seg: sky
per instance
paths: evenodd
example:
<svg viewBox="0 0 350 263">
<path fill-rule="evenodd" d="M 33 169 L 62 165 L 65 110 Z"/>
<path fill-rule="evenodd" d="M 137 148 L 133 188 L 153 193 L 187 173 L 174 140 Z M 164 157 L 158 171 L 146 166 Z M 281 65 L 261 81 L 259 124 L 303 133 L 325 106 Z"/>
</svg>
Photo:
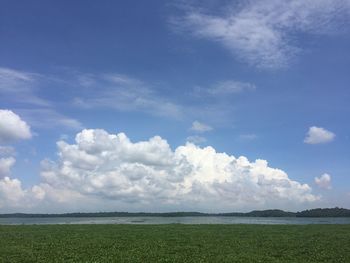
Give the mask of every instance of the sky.
<svg viewBox="0 0 350 263">
<path fill-rule="evenodd" d="M 158 212 L 173 211 L 227 212 L 277 208 L 292 211 L 321 207 L 350 207 L 350 89 L 350 0 L 276 0 L 134 1 L 66 1 L 20 1 L 0 0 L 0 213 L 22 212 L 33 213 L 87 212 L 102 211 Z"/>
</svg>

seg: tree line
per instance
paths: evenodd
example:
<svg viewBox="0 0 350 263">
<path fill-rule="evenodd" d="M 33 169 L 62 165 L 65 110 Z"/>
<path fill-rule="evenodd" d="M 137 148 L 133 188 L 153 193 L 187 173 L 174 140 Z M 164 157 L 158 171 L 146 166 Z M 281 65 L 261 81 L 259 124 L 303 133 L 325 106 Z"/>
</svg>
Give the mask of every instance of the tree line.
<svg viewBox="0 0 350 263">
<path fill-rule="evenodd" d="M 319 208 L 301 211 L 299 212 L 290 212 L 277 209 L 263 210 L 256 210 L 249 212 L 243 213 L 239 212 L 223 213 L 212 213 L 190 212 L 170 212 L 162 213 L 134 212 L 103 212 L 81 213 L 73 213 L 51 214 L 34 214 L 22 213 L 0 214 L 0 217 L 5 218 L 13 217 L 24 218 L 39 218 L 62 217 L 185 217 L 192 216 L 190 217 L 199 216 L 225 216 L 248 217 L 350 217 L 350 211 L 349 209 L 334 207 L 336 208 Z"/>
</svg>

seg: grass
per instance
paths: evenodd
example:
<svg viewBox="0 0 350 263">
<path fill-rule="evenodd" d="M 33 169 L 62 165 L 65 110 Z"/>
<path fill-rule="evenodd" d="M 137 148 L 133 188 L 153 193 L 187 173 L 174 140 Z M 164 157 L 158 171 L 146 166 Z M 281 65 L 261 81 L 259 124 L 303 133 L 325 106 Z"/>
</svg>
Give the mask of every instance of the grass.
<svg viewBox="0 0 350 263">
<path fill-rule="evenodd" d="M 306 225 L 302 226 L 270 225 L 177 225 L 43 225 L 21 226 L 0 226 L 0 262 L 318 262 L 350 262 L 350 225 Z"/>
</svg>

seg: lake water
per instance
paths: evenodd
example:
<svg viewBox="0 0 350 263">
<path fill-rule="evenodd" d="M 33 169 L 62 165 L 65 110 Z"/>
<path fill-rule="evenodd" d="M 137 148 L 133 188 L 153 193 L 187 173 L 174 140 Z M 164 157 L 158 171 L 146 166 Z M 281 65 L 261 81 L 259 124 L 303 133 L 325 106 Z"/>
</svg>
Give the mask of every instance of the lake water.
<svg viewBox="0 0 350 263">
<path fill-rule="evenodd" d="M 278 217 L 237 217 L 215 216 L 210 216 L 206 217 L 88 217 L 74 218 L 70 217 L 42 218 L 0 218 L 0 225 L 32 225 L 36 224 L 40 225 L 49 224 L 266 224 L 270 225 L 277 224 L 287 225 L 292 224 L 298 225 L 317 224 L 350 224 L 350 218 L 314 218 Z"/>
</svg>

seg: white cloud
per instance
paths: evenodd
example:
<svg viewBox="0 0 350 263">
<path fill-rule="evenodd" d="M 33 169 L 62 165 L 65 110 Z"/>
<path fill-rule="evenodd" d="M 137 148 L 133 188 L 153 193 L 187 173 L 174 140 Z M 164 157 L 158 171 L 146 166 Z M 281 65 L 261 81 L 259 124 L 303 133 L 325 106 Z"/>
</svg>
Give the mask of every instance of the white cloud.
<svg viewBox="0 0 350 263">
<path fill-rule="evenodd" d="M 216 83 L 216 84 L 211 87 L 200 87 L 198 86 L 194 88 L 193 93 L 195 96 L 200 97 L 204 96 L 224 99 L 231 95 L 237 94 L 248 91 L 252 91 L 256 90 L 256 86 L 254 84 L 246 82 L 242 82 L 233 80 L 227 80 L 225 81 L 221 81 Z"/>
<path fill-rule="evenodd" d="M 327 143 L 333 141 L 336 135 L 332 132 L 320 127 L 319 127 L 314 126 L 310 127 L 306 137 L 304 140 L 305 143 L 310 144 L 318 144 Z"/>
<path fill-rule="evenodd" d="M 255 134 L 241 134 L 239 137 L 240 140 L 245 141 L 251 141 L 256 139 L 259 137 Z"/>
<path fill-rule="evenodd" d="M 10 179 L 9 177 L 5 177 L 2 179 L 0 179 L 0 208 L 3 207 L 10 205 L 15 207 L 19 205 L 21 199 L 22 200 L 23 200 L 25 195 L 23 190 L 21 186 L 21 182 L 17 179 Z"/>
<path fill-rule="evenodd" d="M 55 102 L 44 99 L 38 95 L 45 84 L 45 89 L 58 83 L 67 85 L 67 82 L 55 77 L 45 76 L 41 74 L 0 67 L 0 103 L 7 105 L 11 105 L 11 108 L 16 105 L 15 111 L 21 114 L 32 127 L 48 128 L 60 126 L 81 129 L 83 128 L 79 121 L 63 115 L 55 110 L 54 106 Z"/>
<path fill-rule="evenodd" d="M 29 189 L 23 189 L 21 181 L 17 179 L 12 179 L 9 177 L 5 177 L 2 179 L 0 179 L 0 209 L 9 209 L 6 211 L 19 211 L 14 209 L 18 209 L 29 208 L 37 206 L 37 202 L 42 200 L 45 196 L 45 193 L 42 188 L 38 186 L 34 186 Z"/>
<path fill-rule="evenodd" d="M 39 108 L 37 109 L 18 109 L 22 116 L 24 116 L 30 125 L 36 128 L 52 129 L 53 128 L 62 127 L 75 130 L 79 130 L 83 128 L 83 125 L 77 120 L 73 118 L 68 117 L 59 113 L 53 109 L 49 108 Z"/>
<path fill-rule="evenodd" d="M 111 108 L 120 111 L 139 111 L 148 113 L 153 115 L 179 118 L 182 114 L 182 108 L 177 104 L 159 95 L 157 91 L 149 85 L 141 81 L 124 75 L 116 74 L 109 74 L 91 75 L 90 73 L 88 83 L 89 91 L 89 95 L 83 94 L 79 97 L 75 98 L 74 103 L 75 105 L 85 109 L 94 108 Z"/>
<path fill-rule="evenodd" d="M 319 177 L 315 177 L 314 180 L 315 178 L 315 182 L 320 188 L 327 189 L 331 189 L 331 176 L 329 174 L 325 173 L 323 174 Z"/>
<path fill-rule="evenodd" d="M 9 158 L 0 158 L 0 179 L 10 175 L 11 168 L 15 163 L 16 160 L 12 157 L 7 157 Z"/>
<path fill-rule="evenodd" d="M 46 100 L 40 98 L 36 93 L 37 88 L 36 87 L 37 79 L 43 77 L 39 74 L 27 72 L 6 68 L 0 68 L 0 94 L 3 99 L 9 102 L 13 102 L 31 105 L 40 106 L 48 106 L 51 104 Z"/>
<path fill-rule="evenodd" d="M 12 156 L 16 154 L 15 148 L 11 146 L 1 146 L 0 144 L 0 156 Z"/>
<path fill-rule="evenodd" d="M 44 193 L 40 194 L 40 190 L 38 186 L 35 186 L 30 189 L 25 190 L 22 188 L 21 181 L 17 179 L 10 179 L 11 173 L 11 169 L 13 165 L 14 165 L 16 161 L 12 156 L 8 158 L 0 158 L 0 208 L 6 208 L 8 209 L 30 207 L 33 205 L 37 205 L 36 201 L 40 200 L 44 197 Z"/>
<path fill-rule="evenodd" d="M 198 121 L 194 121 L 191 126 L 190 130 L 197 132 L 201 132 L 201 133 L 205 132 L 210 131 L 213 129 L 212 127 L 206 124 L 202 123 Z"/>
<path fill-rule="evenodd" d="M 297 0 L 293 1 L 277 0 L 268 0 L 266 1 L 245 1 L 235 2 L 225 8 L 225 11 L 220 14 L 216 13 L 210 13 L 209 9 L 191 7 L 186 9 L 186 14 L 182 17 L 172 20 L 172 25 L 178 30 L 182 30 L 187 31 L 200 38 L 208 39 L 219 43 L 229 50 L 236 56 L 242 60 L 254 66 L 262 68 L 278 68 L 287 66 L 300 49 L 297 45 L 296 33 L 325 34 L 334 34 L 344 23 L 344 17 L 348 18 L 350 7 L 350 0 Z"/>
<path fill-rule="evenodd" d="M 3 81 L 9 82 L 13 81 L 14 82 L 18 80 L 23 81 L 33 81 L 33 78 L 34 74 L 20 71 L 12 69 L 0 67 L 0 78 L 1 82 L 5 82 Z M 1 84 L 1 89 L 6 89 L 6 87 L 2 85 Z"/>
<path fill-rule="evenodd" d="M 201 144 L 206 142 L 207 141 L 205 137 L 200 136 L 196 135 L 192 136 L 188 136 L 186 140 L 188 142 L 195 144 Z"/>
<path fill-rule="evenodd" d="M 13 189 L 10 194 L 0 187 L 0 195 L 13 194 L 16 190 L 19 196 L 25 194 L 28 199 L 37 204 L 37 208 L 46 204 L 50 204 L 48 209 L 59 206 L 68 208 L 74 202 L 75 209 L 87 207 L 91 210 L 100 210 L 101 205 L 113 210 L 119 210 L 125 208 L 129 210 L 165 211 L 174 210 L 226 211 L 273 207 L 287 207 L 291 205 L 307 204 L 318 200 L 317 196 L 313 195 L 309 186 L 290 179 L 286 173 L 281 170 L 269 167 L 267 161 L 261 159 L 251 163 L 247 158 L 242 156 L 238 158 L 224 153 L 218 153 L 211 146 L 202 148 L 190 143 L 180 146 L 173 151 L 165 140 L 158 136 L 145 141 L 133 143 L 124 133 L 110 134 L 102 130 L 84 130 L 76 135 L 75 145 L 61 141 L 57 142 L 59 159 L 55 162 L 47 160 L 42 162 L 42 183 L 28 190 L 22 189 L 17 181 L 6 179 L 1 181 L 2 184 L 11 184 Z"/>
<path fill-rule="evenodd" d="M 166 86 L 158 83 L 150 83 L 125 75 L 114 73 L 101 73 L 93 74 L 77 72 L 71 69 L 69 73 L 65 72 L 61 75 L 46 75 L 5 68 L 0 68 L 0 104 L 6 105 L 22 116 L 33 129 L 65 127 L 64 128 L 82 129 L 83 125 L 75 118 L 64 114 L 56 109 L 56 105 L 69 111 L 72 105 L 86 110 L 109 109 L 124 112 L 140 112 L 151 115 L 176 119 L 209 119 L 213 123 L 221 122 L 222 124 L 227 123 L 227 119 L 232 117 L 232 105 L 225 99 L 232 95 L 255 89 L 254 84 L 232 80 L 219 81 L 208 87 L 201 88 L 197 94 L 190 93 L 197 96 L 185 96 L 180 100 L 169 91 Z M 49 99 L 53 93 L 59 94 L 59 99 L 55 101 Z M 65 86 L 65 93 L 60 89 Z"/>
<path fill-rule="evenodd" d="M 224 81 L 217 83 L 217 85 L 208 90 L 209 93 L 213 95 L 228 95 L 233 94 L 240 93 L 244 91 L 249 91 L 254 90 L 257 88 L 254 84 L 243 82 L 234 81 L 230 80 L 231 81 Z"/>
<path fill-rule="evenodd" d="M 13 112 L 9 110 L 0 109 L 0 143 L 9 143 L 18 140 L 31 138 L 32 134 L 31 133 L 30 128 L 26 122 L 21 119 L 18 115 Z"/>
</svg>

